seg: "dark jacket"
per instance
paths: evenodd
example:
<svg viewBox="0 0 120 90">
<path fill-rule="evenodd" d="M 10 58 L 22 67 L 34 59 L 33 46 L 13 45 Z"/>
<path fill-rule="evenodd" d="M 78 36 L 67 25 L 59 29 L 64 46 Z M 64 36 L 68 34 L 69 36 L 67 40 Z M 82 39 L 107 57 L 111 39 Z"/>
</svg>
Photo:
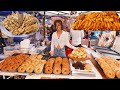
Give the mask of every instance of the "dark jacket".
<svg viewBox="0 0 120 90">
<path fill-rule="evenodd" d="M 3 38 L 1 36 L 0 38 L 0 47 L 5 47 L 6 45 Z"/>
</svg>

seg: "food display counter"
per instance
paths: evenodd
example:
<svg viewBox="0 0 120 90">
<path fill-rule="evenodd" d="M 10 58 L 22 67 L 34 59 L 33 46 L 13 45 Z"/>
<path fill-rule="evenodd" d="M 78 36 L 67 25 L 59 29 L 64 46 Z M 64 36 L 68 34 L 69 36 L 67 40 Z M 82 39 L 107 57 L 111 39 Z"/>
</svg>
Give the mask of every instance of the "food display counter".
<svg viewBox="0 0 120 90">
<path fill-rule="evenodd" d="M 74 67 L 74 63 L 75 65 L 78 61 L 73 60 L 69 58 L 69 66 L 70 70 L 69 74 L 61 74 L 63 73 L 57 74 L 53 73 L 49 74 L 50 73 L 45 73 L 45 64 L 44 66 L 41 72 L 42 73 L 37 73 L 33 72 L 29 73 L 30 72 L 18 72 L 16 68 L 16 71 L 11 72 L 7 71 L 0 71 L 0 76 L 4 79 L 102 79 L 103 77 L 99 71 L 99 69 L 94 65 L 96 64 L 93 57 L 92 56 L 95 56 L 95 52 L 92 50 L 88 49 L 87 53 L 89 50 L 90 55 L 89 55 L 90 57 L 91 58 L 85 61 L 79 61 L 83 64 Z M 89 64 L 88 67 L 85 67 L 85 64 Z M 47 60 L 46 61 L 47 63 L 50 58 Z M 43 54 L 43 58 L 45 58 L 44 56 Z M 96 57 L 100 57 L 98 56 L 96 55 Z M 90 64 L 90 68 L 89 70 L 89 66 Z M 84 67 L 84 69 L 81 68 Z M 1 61 L 2 62 L 5 60 Z M 92 54 L 93 52 L 93 55 Z M 61 69 L 62 71 L 62 68 Z"/>
</svg>

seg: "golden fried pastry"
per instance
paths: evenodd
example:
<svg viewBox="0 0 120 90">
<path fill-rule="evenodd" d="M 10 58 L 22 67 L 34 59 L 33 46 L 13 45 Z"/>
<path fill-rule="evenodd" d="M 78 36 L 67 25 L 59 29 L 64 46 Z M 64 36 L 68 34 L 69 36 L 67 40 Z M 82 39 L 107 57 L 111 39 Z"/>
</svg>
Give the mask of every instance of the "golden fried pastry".
<svg viewBox="0 0 120 90">
<path fill-rule="evenodd" d="M 104 72 L 107 77 L 112 79 L 115 78 L 115 73 L 111 70 L 108 70 L 104 71 Z"/>
<path fill-rule="evenodd" d="M 92 68 L 90 64 L 89 63 L 85 63 L 85 69 L 88 70 L 92 70 Z"/>
</svg>

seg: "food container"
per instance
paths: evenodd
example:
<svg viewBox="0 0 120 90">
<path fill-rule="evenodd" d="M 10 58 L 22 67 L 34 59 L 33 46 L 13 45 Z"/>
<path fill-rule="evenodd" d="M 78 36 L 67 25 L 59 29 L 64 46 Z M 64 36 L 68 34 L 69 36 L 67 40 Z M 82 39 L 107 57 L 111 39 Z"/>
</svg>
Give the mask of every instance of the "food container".
<svg viewBox="0 0 120 90">
<path fill-rule="evenodd" d="M 21 47 L 20 51 L 23 53 L 29 53 L 29 49 L 22 49 Z"/>
<path fill-rule="evenodd" d="M 14 54 L 14 47 L 8 46 L 9 47 L 4 47 L 4 54 L 8 56 Z"/>
</svg>

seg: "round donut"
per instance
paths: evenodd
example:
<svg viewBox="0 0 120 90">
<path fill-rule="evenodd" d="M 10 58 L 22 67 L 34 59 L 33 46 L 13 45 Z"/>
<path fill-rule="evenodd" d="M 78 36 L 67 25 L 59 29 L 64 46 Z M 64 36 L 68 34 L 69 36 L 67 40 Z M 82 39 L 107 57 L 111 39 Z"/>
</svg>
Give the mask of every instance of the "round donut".
<svg viewBox="0 0 120 90">
<path fill-rule="evenodd" d="M 25 68 L 29 67 L 28 66 L 28 63 L 23 63 L 21 66 Z"/>
<path fill-rule="evenodd" d="M 41 63 L 46 64 L 47 61 L 45 60 L 41 60 Z"/>
<path fill-rule="evenodd" d="M 21 65 L 23 62 L 20 60 L 16 62 L 17 64 Z"/>
<path fill-rule="evenodd" d="M 105 70 L 103 69 L 107 70 L 111 70 L 111 67 L 107 64 L 101 69 Z"/>
<path fill-rule="evenodd" d="M 62 63 L 62 67 L 69 67 L 69 63 Z"/>
<path fill-rule="evenodd" d="M 109 64 L 105 63 L 101 63 L 101 68 L 103 68 L 107 65 Z"/>
<path fill-rule="evenodd" d="M 63 58 L 63 62 L 69 63 L 69 62 L 68 58 Z"/>
<path fill-rule="evenodd" d="M 120 68 L 116 67 L 118 68 L 114 69 L 115 74 L 117 74 L 118 71 L 120 71 Z"/>
<path fill-rule="evenodd" d="M 25 72 L 26 68 L 24 66 L 20 66 L 18 69 L 18 72 L 22 73 Z"/>
<path fill-rule="evenodd" d="M 69 68 L 62 68 L 62 74 L 66 75 L 70 74 L 70 72 Z"/>
<path fill-rule="evenodd" d="M 115 78 L 115 73 L 111 70 L 108 70 L 104 71 L 104 72 L 106 76 L 107 77 L 112 79 Z"/>
<path fill-rule="evenodd" d="M 114 62 L 117 67 L 120 67 L 120 63 L 117 61 Z"/>
<path fill-rule="evenodd" d="M 29 65 L 26 69 L 26 72 L 31 73 L 33 72 L 34 68 L 31 64 L 30 67 Z"/>
<path fill-rule="evenodd" d="M 52 68 L 51 67 L 47 67 L 47 69 L 46 67 L 44 72 L 47 74 L 51 74 L 52 72 Z"/>
<path fill-rule="evenodd" d="M 42 69 L 40 68 L 35 68 L 34 71 L 36 73 L 41 73 L 42 71 Z"/>
<path fill-rule="evenodd" d="M 42 64 L 41 66 L 39 65 L 35 67 L 34 72 L 37 73 L 41 73 L 43 69 L 43 68 Z"/>
<path fill-rule="evenodd" d="M 37 59 L 41 60 L 43 57 L 42 55 L 39 55 L 38 54 Z"/>
<path fill-rule="evenodd" d="M 33 62 L 31 60 L 26 62 L 29 64 L 29 65 Z"/>
<path fill-rule="evenodd" d="M 98 61 L 98 64 L 101 66 L 102 63 L 107 63 L 102 59 Z"/>
<path fill-rule="evenodd" d="M 58 64 L 62 64 L 62 59 L 55 59 L 55 65 L 57 63 Z"/>
<path fill-rule="evenodd" d="M 37 59 L 35 62 L 34 60 L 34 65 L 40 64 L 39 63 L 39 61 Z"/>
<path fill-rule="evenodd" d="M 117 78 L 119 78 L 120 80 L 120 70 L 118 70 L 116 74 Z"/>
<path fill-rule="evenodd" d="M 3 67 L 2 65 L 1 71 L 8 71 L 9 67 L 9 66 L 4 65 Z"/>
<path fill-rule="evenodd" d="M 53 72 L 55 74 L 60 74 L 61 72 L 61 67 L 54 67 Z"/>
<path fill-rule="evenodd" d="M 89 63 L 85 63 L 85 69 L 88 70 L 92 70 L 92 68 L 90 64 Z"/>
<path fill-rule="evenodd" d="M 17 68 L 17 66 L 15 64 L 14 66 L 10 66 L 8 71 L 13 72 L 15 72 Z"/>
</svg>

